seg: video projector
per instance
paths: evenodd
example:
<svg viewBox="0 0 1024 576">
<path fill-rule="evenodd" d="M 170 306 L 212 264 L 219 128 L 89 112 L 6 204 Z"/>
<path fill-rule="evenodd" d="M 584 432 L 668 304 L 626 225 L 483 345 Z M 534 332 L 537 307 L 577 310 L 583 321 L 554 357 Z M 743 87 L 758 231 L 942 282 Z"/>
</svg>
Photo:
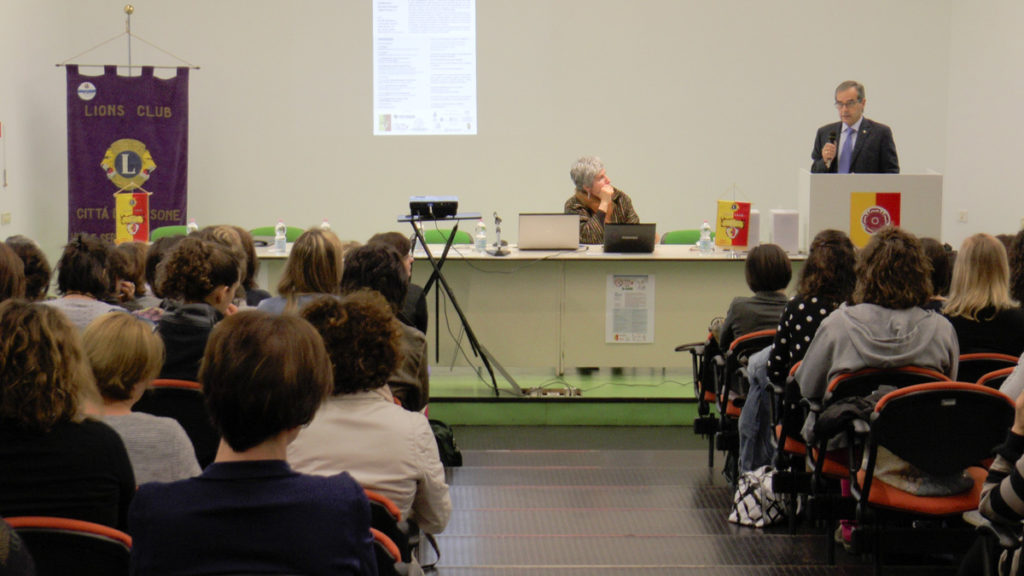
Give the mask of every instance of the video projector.
<svg viewBox="0 0 1024 576">
<path fill-rule="evenodd" d="M 432 220 L 448 218 L 455 216 L 458 211 L 458 198 L 454 196 L 412 196 L 410 199 L 410 214 L 425 220 Z"/>
</svg>

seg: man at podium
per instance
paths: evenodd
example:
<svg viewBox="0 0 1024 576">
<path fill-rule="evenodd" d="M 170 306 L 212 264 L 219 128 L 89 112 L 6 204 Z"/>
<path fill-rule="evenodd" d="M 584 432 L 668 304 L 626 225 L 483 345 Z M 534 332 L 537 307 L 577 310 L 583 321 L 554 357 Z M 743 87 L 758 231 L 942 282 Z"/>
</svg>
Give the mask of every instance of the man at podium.
<svg viewBox="0 0 1024 576">
<path fill-rule="evenodd" d="M 812 153 L 811 173 L 899 173 L 899 163 L 891 129 L 887 126 L 864 117 L 863 113 L 866 102 L 864 86 L 857 81 L 844 81 L 835 89 L 835 107 L 839 110 L 840 122 L 829 124 L 818 129 Z"/>
</svg>

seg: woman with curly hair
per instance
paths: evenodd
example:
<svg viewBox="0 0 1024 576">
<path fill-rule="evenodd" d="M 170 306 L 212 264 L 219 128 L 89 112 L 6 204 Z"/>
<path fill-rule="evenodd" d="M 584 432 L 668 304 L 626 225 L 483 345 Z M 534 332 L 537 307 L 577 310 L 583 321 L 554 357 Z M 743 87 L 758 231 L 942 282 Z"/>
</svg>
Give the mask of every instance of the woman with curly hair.
<svg viewBox="0 0 1024 576">
<path fill-rule="evenodd" d="M 293 244 L 281 278 L 278 284 L 278 291 L 281 296 L 269 298 L 260 302 L 258 309 L 277 314 L 284 313 L 296 313 L 307 304 L 325 295 L 339 295 L 342 275 L 343 249 L 342 243 L 332 231 L 314 228 L 303 233 Z"/>
<path fill-rule="evenodd" d="M 50 286 L 52 270 L 45 254 L 35 241 L 21 235 L 14 235 L 6 239 L 5 244 L 14 250 L 22 261 L 24 268 L 24 273 L 26 285 L 25 290 L 25 298 L 34 301 L 40 301 L 45 299 Z"/>
<path fill-rule="evenodd" d="M 958 365 L 959 347 L 953 327 L 941 314 L 923 308 L 931 296 L 931 267 L 918 238 L 900 228 L 888 226 L 876 233 L 861 252 L 855 267 L 857 281 L 852 297 L 852 305 L 842 304 L 821 323 L 795 375 L 803 397 L 819 403 L 824 398 L 828 383 L 837 375 L 867 368 L 887 368 L 914 366 L 940 371 L 955 380 Z M 961 478 L 929 478 L 912 471 L 889 472 L 902 464 L 876 467 L 876 475 L 906 491 L 921 495 L 957 492 L 964 485 Z M 814 425 L 817 417 L 813 413 L 804 421 L 803 436 L 809 442 L 815 442 Z"/>
<path fill-rule="evenodd" d="M 400 508 L 403 518 L 413 519 L 427 533 L 437 533 L 445 529 L 451 510 L 451 501 L 436 443 L 427 418 L 396 405 L 387 383 L 389 376 L 401 361 L 401 327 L 388 302 L 375 291 L 360 290 L 341 298 L 322 298 L 308 305 L 301 313 L 321 334 L 332 362 L 334 373 L 334 393 L 319 411 L 311 424 L 301 432 L 288 451 L 288 461 L 300 472 L 323 475 L 347 471 L 363 486 L 387 496 Z"/>
<path fill-rule="evenodd" d="M 952 324 L 956 332 L 961 354 L 980 352 L 996 352 L 1019 357 L 1024 351 L 1024 312 L 1012 300 L 1009 293 L 1009 270 L 1004 245 L 998 240 L 989 234 L 976 234 L 964 240 L 954 265 L 950 293 L 942 312 Z"/>
<path fill-rule="evenodd" d="M 856 255 L 853 244 L 845 233 L 837 230 L 824 230 L 816 235 L 812 241 L 800 278 L 796 296 L 787 302 L 781 316 L 772 345 L 750 357 L 748 364 L 750 390 L 739 420 L 740 441 L 739 460 L 740 472 L 749 471 L 772 462 L 775 449 L 772 440 L 769 398 L 766 389 L 769 383 L 780 386 L 784 385 L 791 367 L 802 359 L 821 322 L 841 304 L 847 302 L 852 294 L 856 280 L 854 269 Z"/>
<path fill-rule="evenodd" d="M 64 247 L 63 253 L 57 265 L 58 291 L 62 297 L 43 302 L 60 310 L 66 315 L 73 325 L 82 330 L 97 316 L 112 311 L 126 311 L 122 307 L 106 303 L 113 299 L 116 283 L 112 263 L 116 256 L 112 244 L 95 237 L 80 234 Z"/>
<path fill-rule="evenodd" d="M 346 254 L 345 267 L 341 282 L 341 291 L 346 294 L 363 289 L 372 289 L 381 294 L 390 305 L 395 315 L 399 315 L 409 284 L 409 278 L 403 256 L 391 246 L 381 243 L 371 243 L 352 249 Z M 392 392 L 406 410 L 421 411 L 429 404 L 429 378 L 426 336 L 416 328 L 403 323 L 402 328 L 402 361 L 388 379 Z"/>
<path fill-rule="evenodd" d="M 937 370 L 952 377 L 956 376 L 959 348 L 953 326 L 939 314 L 922 308 L 931 296 L 931 267 L 918 239 L 902 229 L 890 226 L 876 233 L 860 253 L 856 266 L 857 281 L 852 297 L 853 305 L 842 305 L 822 322 L 811 343 L 795 376 L 804 397 L 818 402 L 823 398 L 829 381 L 837 375 L 871 367 L 878 368 L 917 366 Z M 813 442 L 813 418 L 809 418 L 803 430 L 805 439 Z"/>
<path fill-rule="evenodd" d="M 156 377 L 164 361 L 164 346 L 160 338 L 153 333 L 151 324 L 126 313 L 111 313 L 99 317 L 90 324 L 83 333 L 84 349 L 103 402 L 103 421 L 118 432 L 128 450 L 137 484 L 155 481 L 167 482 L 197 475 L 200 471 L 192 444 L 184 430 L 178 422 L 170 418 L 132 411 L 132 406 L 138 402 L 150 382 Z"/>
<path fill-rule="evenodd" d="M 105 424 L 84 417 L 82 409 L 85 398 L 95 396 L 95 388 L 82 349 L 78 332 L 58 309 L 22 300 L 9 300 L 0 304 L 0 516 L 60 516 L 98 523 L 124 530 L 127 511 L 136 487 L 129 456 L 119 435 Z"/>
<path fill-rule="evenodd" d="M 239 283 L 240 265 L 235 257 L 226 247 L 191 236 L 181 240 L 161 265 L 160 282 L 160 293 L 176 301 L 158 321 L 156 331 L 165 343 L 166 359 L 159 377 L 195 381 L 208 337 L 215 324 L 235 309 L 231 303 Z"/>
<path fill-rule="evenodd" d="M 26 282 L 23 263 L 15 251 L 6 244 L 0 244 L 0 302 L 14 298 L 24 298 L 26 291 Z"/>
</svg>

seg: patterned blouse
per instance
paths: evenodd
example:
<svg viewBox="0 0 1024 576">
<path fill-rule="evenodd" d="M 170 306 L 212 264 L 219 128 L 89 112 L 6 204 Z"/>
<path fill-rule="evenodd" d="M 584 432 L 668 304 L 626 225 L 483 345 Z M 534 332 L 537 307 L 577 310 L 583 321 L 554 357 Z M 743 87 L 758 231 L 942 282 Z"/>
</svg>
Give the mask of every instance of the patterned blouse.
<svg viewBox="0 0 1024 576">
<path fill-rule="evenodd" d="M 782 314 L 767 365 L 769 379 L 776 385 L 784 385 L 791 367 L 802 359 L 814 335 L 821 323 L 838 305 L 819 301 L 817 297 L 811 297 L 808 301 L 798 296 L 788 302 Z"/>
<path fill-rule="evenodd" d="M 586 204 L 586 193 L 578 192 L 567 200 L 564 207 L 564 214 L 578 214 L 580 218 L 580 243 L 585 244 L 604 244 L 604 229 L 606 213 L 600 210 L 594 211 Z M 633 207 L 631 200 L 624 192 L 615 188 L 612 199 L 612 214 L 611 223 L 622 223 L 633 224 L 641 222 Z"/>
</svg>

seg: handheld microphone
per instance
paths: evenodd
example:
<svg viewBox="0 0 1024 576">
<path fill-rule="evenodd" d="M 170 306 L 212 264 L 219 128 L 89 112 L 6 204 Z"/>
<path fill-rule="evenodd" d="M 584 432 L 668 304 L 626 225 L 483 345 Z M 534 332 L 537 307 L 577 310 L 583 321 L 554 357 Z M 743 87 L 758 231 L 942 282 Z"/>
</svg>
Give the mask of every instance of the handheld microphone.
<svg viewBox="0 0 1024 576">
<path fill-rule="evenodd" d="M 835 145 L 837 138 L 837 134 L 834 130 L 829 132 L 828 139 L 828 143 Z M 831 161 L 826 162 L 826 168 L 830 168 L 831 164 Z"/>
</svg>

